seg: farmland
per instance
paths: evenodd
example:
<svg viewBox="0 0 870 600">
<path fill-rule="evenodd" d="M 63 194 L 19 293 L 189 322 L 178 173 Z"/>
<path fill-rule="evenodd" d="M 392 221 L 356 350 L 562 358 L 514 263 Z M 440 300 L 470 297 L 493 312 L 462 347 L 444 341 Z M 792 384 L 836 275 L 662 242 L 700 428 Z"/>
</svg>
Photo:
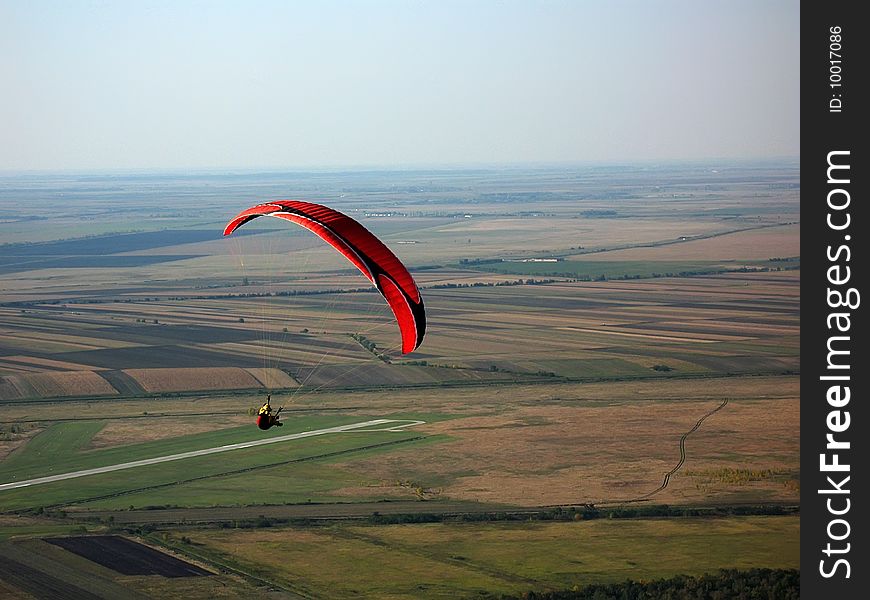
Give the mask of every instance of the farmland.
<svg viewBox="0 0 870 600">
<path fill-rule="evenodd" d="M 796 507 L 800 501 L 799 189 L 794 165 L 733 165 L 724 170 L 692 165 L 614 170 L 595 167 L 378 173 L 358 172 L 31 179 L 11 176 L 0 190 L 0 273 L 0 484 L 381 418 L 420 422 L 395 430 L 368 430 L 302 439 L 0 492 L 2 555 L 21 565 L 40 554 L 70 566 L 86 560 L 36 538 L 75 531 L 137 533 L 204 566 L 226 565 L 234 575 L 217 576 L 227 597 L 240 597 L 269 584 L 290 594 L 432 597 L 481 592 L 508 593 L 682 573 L 700 574 L 722 568 L 797 567 L 798 516 L 478 523 L 366 524 L 379 505 L 399 507 L 383 514 L 533 514 L 554 506 L 723 508 Z M 360 219 L 409 264 L 426 300 L 428 327 L 424 344 L 410 356 L 400 354 L 398 331 L 387 305 L 344 260 L 301 229 L 256 222 L 226 240 L 218 234 L 227 217 L 262 198 L 320 199 Z M 211 597 L 219 586 L 211 576 L 158 585 L 142 574 L 132 588 L 143 594 L 183 590 L 191 597 Z M 282 430 L 258 431 L 250 421 L 266 393 L 284 407 Z M 70 199 L 56 215 L 32 220 L 22 206 L 62 191 Z M 273 527 L 248 527 L 263 513 L 290 516 Z M 105 594 L 125 578 L 99 571 Z M 383 567 L 380 588 L 365 587 L 376 564 Z M 332 580 L 353 562 L 361 579 Z M 657 567 L 639 558 L 653 546 L 662 560 Z M 267 548 L 269 569 L 255 560 Z M 396 567 L 414 563 L 414 578 Z"/>
<path fill-rule="evenodd" d="M 651 521 L 596 521 L 561 524 L 548 523 L 391 525 L 378 527 L 337 525 L 305 530 L 200 531 L 190 534 L 191 552 L 268 578 L 289 589 L 326 598 L 362 597 L 445 598 L 484 593 L 519 593 L 531 589 L 565 589 L 584 584 L 659 577 L 664 573 L 700 574 L 728 566 L 738 568 L 764 564 L 772 568 L 790 568 L 797 564 L 797 517 L 758 518 L 752 517 L 710 522 L 706 520 Z M 373 582 L 365 574 L 377 571 L 379 575 Z M 717 553 L 706 551 L 715 543 Z"/>
<path fill-rule="evenodd" d="M 398 336 L 377 296 L 361 292 L 282 297 L 131 301 L 78 305 L 75 310 L 40 303 L 23 310 L 0 308 L 6 319 L 0 366 L 5 375 L 0 392 L 6 400 L 55 397 L 239 389 L 251 390 L 266 387 L 251 369 L 271 370 L 270 388 L 294 388 L 300 383 L 316 387 L 364 387 L 374 385 L 412 385 L 529 379 L 544 373 L 570 378 L 654 376 L 658 373 L 767 373 L 797 370 L 797 317 L 799 278 L 795 271 L 725 274 L 662 280 L 559 281 L 543 285 L 510 285 L 433 288 L 425 295 L 430 309 L 430 331 L 426 346 L 404 361 L 397 351 Z M 385 364 L 350 337 L 362 333 L 390 355 L 393 364 Z M 426 271 L 419 276 L 422 286 L 439 274 Z M 670 370 L 650 371 L 659 362 Z M 105 347 L 97 346 L 95 335 L 105 339 Z M 518 355 L 514 350 L 518 343 L 524 350 Z M 68 332 L 55 338 L 58 329 Z"/>
<path fill-rule="evenodd" d="M 107 499 L 111 506 L 135 506 L 144 495 L 149 503 L 161 503 L 158 498 L 170 488 L 169 495 L 189 506 L 200 506 L 237 501 L 247 503 L 266 501 L 273 503 L 304 502 L 313 492 L 323 493 L 335 487 L 335 481 L 348 481 L 328 471 L 318 478 L 316 469 L 304 463 L 351 453 L 367 454 L 392 445 L 416 441 L 420 437 L 408 433 L 361 430 L 353 434 L 308 440 L 303 444 L 290 444 L 280 455 L 266 454 L 258 448 L 236 450 L 217 461 L 208 456 L 188 458 L 182 461 L 140 467 L 134 470 L 94 475 L 72 482 L 62 481 L 4 491 L 2 508 L 9 509 L 85 503 L 92 500 Z M 133 444 L 83 451 L 83 447 L 99 428 L 99 423 L 85 421 L 59 424 L 36 436 L 21 452 L 17 452 L 4 462 L 3 479 L 11 482 L 188 452 L 257 439 L 257 430 L 249 427 L 239 427 Z M 347 423 L 348 419 L 332 417 L 325 419 L 306 419 L 303 431 Z M 259 486 L 255 480 L 272 481 L 272 486 Z M 306 476 L 297 482 L 299 470 Z"/>
</svg>

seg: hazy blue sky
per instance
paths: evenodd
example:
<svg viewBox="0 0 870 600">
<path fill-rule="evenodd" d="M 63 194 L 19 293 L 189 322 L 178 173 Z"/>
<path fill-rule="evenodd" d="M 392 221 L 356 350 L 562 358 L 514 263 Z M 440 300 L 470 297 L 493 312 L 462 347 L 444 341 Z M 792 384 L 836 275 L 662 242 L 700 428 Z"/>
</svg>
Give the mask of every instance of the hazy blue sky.
<svg viewBox="0 0 870 600">
<path fill-rule="evenodd" d="M 296 167 L 575 161 L 614 161 L 743 157 L 794 156 L 799 155 L 799 2 L 778 0 L 488 1 L 133 2 L 0 0 L 0 169 L 219 167 Z"/>
</svg>

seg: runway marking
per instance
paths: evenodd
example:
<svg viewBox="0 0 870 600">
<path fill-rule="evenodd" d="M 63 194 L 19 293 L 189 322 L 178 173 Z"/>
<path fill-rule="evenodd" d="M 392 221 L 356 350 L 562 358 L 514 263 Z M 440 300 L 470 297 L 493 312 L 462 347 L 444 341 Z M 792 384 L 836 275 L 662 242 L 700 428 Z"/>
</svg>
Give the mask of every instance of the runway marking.
<svg viewBox="0 0 870 600">
<path fill-rule="evenodd" d="M 322 429 L 302 432 L 276 437 L 232 444 L 206 449 L 192 451 L 171 455 L 146 459 L 49 476 L 0 484 L 0 491 L 10 490 L 86 476 L 111 472 L 133 468 L 236 450 L 316 436 L 353 431 L 358 429 L 391 423 L 405 423 L 385 429 L 375 429 L 367 431 L 398 431 L 402 428 L 425 423 L 418 421 L 387 419 L 376 419 L 368 421 Z"/>
<path fill-rule="evenodd" d="M 427 422 L 420 420 L 412 420 L 388 420 L 389 422 L 398 423 L 399 424 L 384 428 L 367 429 L 350 432 L 353 433 L 380 432 L 382 431 L 389 432 L 400 432 L 405 428 L 417 425 L 425 424 Z"/>
</svg>

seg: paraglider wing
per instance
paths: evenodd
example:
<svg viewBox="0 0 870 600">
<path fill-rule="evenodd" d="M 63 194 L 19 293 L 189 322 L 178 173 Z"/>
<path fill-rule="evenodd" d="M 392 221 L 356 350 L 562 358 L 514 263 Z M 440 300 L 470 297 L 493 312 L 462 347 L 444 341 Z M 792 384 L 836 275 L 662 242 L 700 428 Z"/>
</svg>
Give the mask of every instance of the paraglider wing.
<svg viewBox="0 0 870 600">
<path fill-rule="evenodd" d="M 355 220 L 342 213 L 321 205 L 299 201 L 280 200 L 254 206 L 240 213 L 225 226 L 224 235 L 229 235 L 242 225 L 260 216 L 270 216 L 285 219 L 307 228 L 339 251 L 367 277 L 384 297 L 395 315 L 401 333 L 403 354 L 411 352 L 419 346 L 425 333 L 426 320 L 423 302 L 418 288 L 413 278 L 401 262 L 382 242 Z"/>
</svg>

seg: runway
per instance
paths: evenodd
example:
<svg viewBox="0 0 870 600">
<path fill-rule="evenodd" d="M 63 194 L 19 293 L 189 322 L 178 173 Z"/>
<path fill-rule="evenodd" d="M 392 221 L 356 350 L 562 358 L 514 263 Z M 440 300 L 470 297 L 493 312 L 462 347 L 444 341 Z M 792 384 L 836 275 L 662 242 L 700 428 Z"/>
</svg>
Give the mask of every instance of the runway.
<svg viewBox="0 0 870 600">
<path fill-rule="evenodd" d="M 93 475 L 197 457 L 277 443 L 310 437 L 356 431 L 366 428 L 381 425 L 393 424 L 386 428 L 374 429 L 369 431 L 398 431 L 402 428 L 425 423 L 423 421 L 386 419 L 376 419 L 363 422 L 309 431 L 233 444 L 129 462 L 31 479 L 0 484 L 0 492 L 15 489 Z"/>
</svg>

